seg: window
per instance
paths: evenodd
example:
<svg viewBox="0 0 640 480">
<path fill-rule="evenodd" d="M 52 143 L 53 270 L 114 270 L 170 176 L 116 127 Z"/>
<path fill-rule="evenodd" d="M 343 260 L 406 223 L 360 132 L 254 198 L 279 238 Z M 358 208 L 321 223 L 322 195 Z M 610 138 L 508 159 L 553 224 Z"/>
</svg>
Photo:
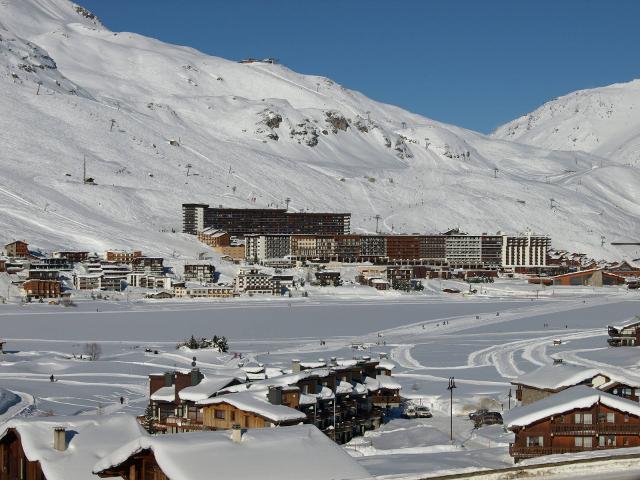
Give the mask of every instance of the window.
<svg viewBox="0 0 640 480">
<path fill-rule="evenodd" d="M 592 448 L 593 446 L 593 438 L 591 437 L 583 437 L 583 447 L 586 448 Z"/>
<path fill-rule="evenodd" d="M 583 445 L 583 437 L 574 437 L 574 443 L 575 447 L 582 447 Z"/>
<path fill-rule="evenodd" d="M 616 437 L 612 435 L 602 435 L 600 436 L 599 437 L 599 447 L 614 447 L 616 444 Z"/>
<path fill-rule="evenodd" d="M 214 412 L 215 419 L 224 420 L 225 420 L 225 411 L 216 409 Z"/>
<path fill-rule="evenodd" d="M 608 412 L 606 415 L 606 419 L 607 423 L 615 423 L 615 414 L 612 412 Z"/>
<path fill-rule="evenodd" d="M 543 441 L 543 437 L 541 436 L 527 436 L 526 439 L 526 446 L 529 447 L 542 447 L 544 442 Z"/>
<path fill-rule="evenodd" d="M 245 428 L 249 428 L 249 416 L 245 416 L 244 419 L 244 426 Z"/>
<path fill-rule="evenodd" d="M 236 413 L 237 412 L 233 411 L 231 413 L 231 421 L 234 422 L 235 422 L 236 418 Z"/>
<path fill-rule="evenodd" d="M 592 423 L 592 414 L 590 413 L 576 413 L 574 416 L 574 423 L 577 424 L 582 424 L 591 425 Z"/>
</svg>

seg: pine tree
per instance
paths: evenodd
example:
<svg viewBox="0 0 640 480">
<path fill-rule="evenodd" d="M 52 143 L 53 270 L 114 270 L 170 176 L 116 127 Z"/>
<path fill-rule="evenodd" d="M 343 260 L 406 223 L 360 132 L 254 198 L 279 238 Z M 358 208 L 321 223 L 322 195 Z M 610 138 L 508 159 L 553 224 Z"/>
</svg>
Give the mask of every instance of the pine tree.
<svg viewBox="0 0 640 480">
<path fill-rule="evenodd" d="M 156 432 L 154 415 L 153 414 L 153 408 L 150 403 L 145 410 L 144 415 L 142 426 L 150 434 L 155 434 Z"/>
</svg>

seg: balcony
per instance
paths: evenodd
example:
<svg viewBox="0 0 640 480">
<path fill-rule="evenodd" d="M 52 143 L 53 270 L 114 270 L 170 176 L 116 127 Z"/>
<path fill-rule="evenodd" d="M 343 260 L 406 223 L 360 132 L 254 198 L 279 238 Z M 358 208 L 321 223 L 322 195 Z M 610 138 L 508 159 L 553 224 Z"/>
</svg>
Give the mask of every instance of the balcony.
<svg viewBox="0 0 640 480">
<path fill-rule="evenodd" d="M 509 455 L 517 459 L 523 459 L 536 457 L 540 456 L 557 454 L 574 453 L 583 451 L 584 449 L 580 448 L 564 447 L 534 447 L 518 446 L 510 443 L 509 450 Z"/>
<path fill-rule="evenodd" d="M 551 424 L 551 433 L 558 436 L 567 435 L 591 435 L 610 434 L 633 435 L 640 435 L 640 424 L 625 424 L 603 423 L 599 423 L 595 424 Z"/>
</svg>

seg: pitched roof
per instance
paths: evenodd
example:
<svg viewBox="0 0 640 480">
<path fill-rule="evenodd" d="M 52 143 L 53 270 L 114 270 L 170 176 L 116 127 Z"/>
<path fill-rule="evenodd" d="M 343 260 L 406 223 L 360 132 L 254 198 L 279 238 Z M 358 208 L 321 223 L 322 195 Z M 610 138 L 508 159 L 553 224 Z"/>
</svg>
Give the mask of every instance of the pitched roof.
<svg viewBox="0 0 640 480">
<path fill-rule="evenodd" d="M 231 393 L 216 397 L 204 399 L 197 402 L 198 405 L 217 405 L 223 403 L 229 404 L 243 411 L 256 414 L 273 422 L 278 422 L 302 420 L 306 419 L 306 414 L 292 408 L 282 405 L 274 405 L 268 402 L 266 398 L 266 391 L 253 392 L 247 391 L 238 393 Z"/>
<path fill-rule="evenodd" d="M 568 363 L 560 363 L 558 364 L 546 365 L 512 380 L 511 383 L 515 385 L 522 385 L 539 389 L 552 390 L 556 390 L 576 385 L 593 378 L 602 373 L 598 370 Z"/>
<path fill-rule="evenodd" d="M 217 393 L 221 390 L 237 381 L 236 377 L 222 376 L 207 376 L 201 380 L 198 385 L 186 387 L 179 392 L 178 395 L 181 400 L 196 401 L 207 399 Z"/>
<path fill-rule="evenodd" d="M 240 478 L 244 480 L 262 480 L 266 478 L 277 478 L 281 480 L 321 480 L 334 479 L 351 480 L 372 478 L 363 468 L 341 448 L 311 424 L 287 427 L 255 429 L 245 432 L 240 443 L 232 442 L 230 431 L 211 431 L 141 437 L 128 443 L 104 458 L 94 466 L 94 472 L 98 473 L 120 465 L 133 455 L 146 450 L 151 451 L 163 473 L 173 480 L 189 480 L 210 478 L 214 471 L 216 478 Z"/>
<path fill-rule="evenodd" d="M 590 387 L 579 385 L 562 391 L 528 405 L 517 407 L 507 412 L 504 416 L 504 424 L 509 428 L 525 426 L 553 415 L 561 414 L 576 409 L 584 409 L 589 408 L 598 402 L 613 409 L 634 415 L 640 416 L 640 403 L 606 393 Z"/>
<path fill-rule="evenodd" d="M 91 470 L 96 461 L 109 452 L 125 443 L 146 434 L 133 416 L 116 414 L 107 416 L 37 417 L 13 419 L 4 424 L 1 428 L 0 438 L 4 437 L 10 429 L 15 429 L 19 435 L 24 452 L 29 461 L 39 461 L 44 474 L 48 480 L 96 480 Z M 68 448 L 64 451 L 59 451 L 52 448 L 55 427 L 63 427 L 67 429 Z"/>
</svg>

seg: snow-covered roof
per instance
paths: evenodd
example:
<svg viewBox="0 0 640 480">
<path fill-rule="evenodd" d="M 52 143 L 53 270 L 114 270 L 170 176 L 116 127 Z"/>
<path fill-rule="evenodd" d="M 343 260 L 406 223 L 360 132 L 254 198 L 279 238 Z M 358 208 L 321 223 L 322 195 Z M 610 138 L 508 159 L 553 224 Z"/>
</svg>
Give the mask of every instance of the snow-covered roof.
<svg viewBox="0 0 640 480">
<path fill-rule="evenodd" d="M 41 417 L 15 418 L 2 425 L 0 438 L 4 437 L 10 429 L 15 429 L 19 435 L 24 453 L 29 461 L 38 461 L 47 480 L 95 480 L 92 470 L 95 463 L 107 453 L 134 439 L 147 436 L 144 431 L 133 416 L 116 414 L 105 416 Z M 65 451 L 59 451 L 53 448 L 54 430 L 58 427 L 65 427 L 68 447 Z"/>
<path fill-rule="evenodd" d="M 225 403 L 233 406 L 243 411 L 254 413 L 273 422 L 277 422 L 302 420 L 306 419 L 306 415 L 298 410 L 282 405 L 273 405 L 266 400 L 265 391 L 254 392 L 248 391 L 243 392 L 226 394 L 218 397 L 204 399 L 197 402 L 200 405 L 204 406 Z"/>
<path fill-rule="evenodd" d="M 394 363 L 386 359 L 381 359 L 378 364 L 377 368 L 388 370 L 390 371 L 394 369 L 396 366 Z"/>
<path fill-rule="evenodd" d="M 376 391 L 380 389 L 384 389 L 397 390 L 401 389 L 401 385 L 397 382 L 393 380 L 391 376 L 383 375 L 377 375 L 375 379 L 370 377 L 366 377 L 364 384 L 369 391 Z"/>
<path fill-rule="evenodd" d="M 324 361 L 310 361 L 306 362 L 300 362 L 300 366 L 303 368 L 308 369 L 314 369 L 319 368 L 326 367 L 326 362 Z"/>
<path fill-rule="evenodd" d="M 516 407 L 505 414 L 504 419 L 505 425 L 509 428 L 528 425 L 553 415 L 561 414 L 576 409 L 584 409 L 589 408 L 599 401 L 602 404 L 613 409 L 634 415 L 640 416 L 640 403 L 603 392 L 593 388 L 582 385 L 578 385 L 567 389 L 525 406 Z"/>
<path fill-rule="evenodd" d="M 161 401 L 174 402 L 175 400 L 175 386 L 166 386 L 162 387 L 156 391 L 150 396 L 151 400 L 157 401 Z"/>
<path fill-rule="evenodd" d="M 340 381 L 337 386 L 336 391 L 337 394 L 344 394 L 351 393 L 353 390 L 353 386 L 348 382 L 344 381 Z"/>
<path fill-rule="evenodd" d="M 567 363 L 561 363 L 543 366 L 533 371 L 523 375 L 510 382 L 515 385 L 522 385 L 539 389 L 556 390 L 577 385 L 598 376 L 601 372 L 595 369 Z"/>
<path fill-rule="evenodd" d="M 246 480 L 262 480 L 268 478 L 277 478 L 281 480 L 324 480 L 331 479 L 352 480 L 370 478 L 369 474 L 348 454 L 314 426 L 308 424 L 288 427 L 253 429 L 244 433 L 240 443 L 232 442 L 230 431 L 213 431 L 141 437 L 123 446 L 95 464 L 94 472 L 98 473 L 121 464 L 133 455 L 145 450 L 153 452 L 157 463 L 166 476 L 174 480 L 189 480 L 209 478 L 214 474 L 216 478 L 236 478 Z"/>
<path fill-rule="evenodd" d="M 198 385 L 186 387 L 179 391 L 178 395 L 181 400 L 191 401 L 195 402 L 201 400 L 211 397 L 223 389 L 236 381 L 236 377 L 220 376 L 207 376 L 201 380 Z"/>
</svg>

